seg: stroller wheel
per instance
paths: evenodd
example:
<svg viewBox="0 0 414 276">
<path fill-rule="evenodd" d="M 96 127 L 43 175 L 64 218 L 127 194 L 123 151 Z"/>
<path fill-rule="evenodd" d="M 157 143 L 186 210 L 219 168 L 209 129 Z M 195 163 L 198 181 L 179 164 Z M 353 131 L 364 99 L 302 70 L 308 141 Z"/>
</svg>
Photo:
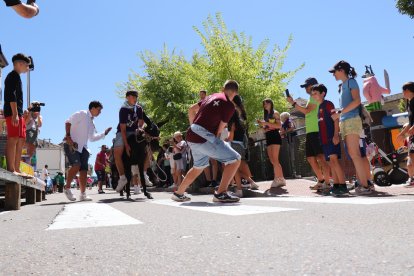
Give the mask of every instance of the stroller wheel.
<svg viewBox="0 0 414 276">
<path fill-rule="evenodd" d="M 390 186 L 392 185 L 389 180 L 388 175 L 384 172 L 386 171 L 379 171 L 374 174 L 374 182 L 379 186 Z"/>
</svg>

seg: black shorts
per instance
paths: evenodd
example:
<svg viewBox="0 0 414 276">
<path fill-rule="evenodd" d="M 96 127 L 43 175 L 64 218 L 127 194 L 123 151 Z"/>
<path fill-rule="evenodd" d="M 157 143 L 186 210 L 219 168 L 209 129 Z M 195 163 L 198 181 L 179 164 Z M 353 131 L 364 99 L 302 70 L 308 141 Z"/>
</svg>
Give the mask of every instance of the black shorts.
<svg viewBox="0 0 414 276">
<path fill-rule="evenodd" d="M 105 170 L 97 170 L 99 171 L 95 171 L 97 176 L 97 180 L 100 181 L 105 181 Z"/>
<path fill-rule="evenodd" d="M 82 149 L 82 153 L 81 153 L 76 150 L 71 149 L 71 148 L 68 144 L 64 143 L 64 151 L 65 153 L 70 166 L 80 166 L 80 171 L 88 171 L 89 167 L 88 168 L 89 152 L 84 148 Z"/>
<path fill-rule="evenodd" d="M 323 150 L 320 142 L 319 133 L 317 132 L 313 132 L 311 133 L 307 133 L 306 136 L 306 146 L 305 144 L 306 157 L 315 157 L 318 155 L 323 154 Z"/>
<path fill-rule="evenodd" d="M 282 140 L 280 134 L 278 130 L 272 130 L 265 133 L 266 139 L 266 144 L 267 146 L 274 145 L 280 145 L 282 144 Z"/>
</svg>

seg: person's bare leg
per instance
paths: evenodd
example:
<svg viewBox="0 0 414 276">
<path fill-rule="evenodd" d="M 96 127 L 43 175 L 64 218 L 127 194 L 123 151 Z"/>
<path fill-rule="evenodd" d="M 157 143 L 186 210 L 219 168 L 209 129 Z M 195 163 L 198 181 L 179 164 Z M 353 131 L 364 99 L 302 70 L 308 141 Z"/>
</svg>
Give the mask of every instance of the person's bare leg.
<svg viewBox="0 0 414 276">
<path fill-rule="evenodd" d="M 176 193 L 182 195 L 186 190 L 203 171 L 203 170 L 204 169 L 192 167 L 188 172 L 181 183 L 181 185 L 179 185 L 177 190 Z"/>
<path fill-rule="evenodd" d="M 71 187 L 71 183 L 78 172 L 80 168 L 80 166 L 73 166 L 68 170 L 67 175 L 65 189 L 70 189 Z"/>
<path fill-rule="evenodd" d="M 114 150 L 114 156 L 115 162 L 118 172 L 119 176 L 125 175 L 124 168 L 122 160 L 122 156 L 124 149 L 124 147 L 115 147 Z"/>
<path fill-rule="evenodd" d="M 334 177 L 334 183 L 339 184 L 345 184 L 345 178 L 344 173 L 338 159 L 337 155 L 331 155 L 330 158 L 330 162 L 333 178 L 335 175 L 336 179 Z"/>
<path fill-rule="evenodd" d="M 325 181 L 325 183 L 329 183 L 330 181 L 330 168 L 323 154 L 318 154 L 316 158 L 320 165 L 321 165 L 323 177 Z M 319 181 L 319 178 L 318 179 Z"/>
<path fill-rule="evenodd" d="M 15 171 L 19 172 L 20 174 L 20 165 L 22 153 L 22 150 L 25 143 L 25 140 L 23 138 L 19 138 L 16 146 L 15 161 Z"/>
<path fill-rule="evenodd" d="M 82 193 L 84 193 L 86 191 L 87 175 L 87 171 L 80 171 L 79 174 L 80 191 Z"/>
<path fill-rule="evenodd" d="M 273 161 L 275 163 L 273 163 L 275 174 L 278 177 L 283 179 L 284 177 L 282 168 L 279 160 L 280 146 L 281 145 L 275 145 L 270 147 L 274 148 L 272 149 Z"/>
<path fill-rule="evenodd" d="M 182 181 L 182 170 L 178 169 L 176 169 L 176 175 L 177 181 L 176 185 L 179 186 L 181 185 Z"/>
<path fill-rule="evenodd" d="M 276 170 L 274 165 L 273 154 L 273 150 L 272 146 L 267 146 L 267 148 L 266 148 L 269 160 L 272 165 L 274 173 L 274 180 L 276 180 L 277 176 Z"/>
<path fill-rule="evenodd" d="M 234 179 L 238 190 L 242 190 L 241 177 L 240 173 L 239 172 L 239 168 L 238 168 L 235 174 Z"/>
<path fill-rule="evenodd" d="M 324 177 L 317 161 L 316 157 L 307 157 L 307 160 L 316 176 L 319 181 L 323 180 L 324 178 Z"/>
<path fill-rule="evenodd" d="M 30 163 L 30 161 L 33 156 L 36 149 L 36 146 L 34 144 L 30 143 L 26 143 L 27 153 L 29 162 L 27 163 Z"/>
<path fill-rule="evenodd" d="M 218 162 L 214 159 L 210 159 L 211 163 L 212 175 L 212 180 L 217 181 L 218 169 Z"/>
<path fill-rule="evenodd" d="M 364 162 L 360 154 L 359 142 L 360 136 L 355 134 L 350 134 L 345 137 L 345 139 L 348 151 L 351 158 L 354 164 L 360 183 L 364 188 L 368 188 L 367 176 L 366 173 L 364 166 Z"/>
<path fill-rule="evenodd" d="M 13 172 L 15 172 L 15 157 L 16 149 L 18 141 L 18 138 L 12 137 L 8 137 L 6 143 L 6 157 L 7 167 L 8 171 Z"/>
<path fill-rule="evenodd" d="M 234 177 L 235 174 L 240 165 L 240 160 L 238 160 L 233 163 L 226 165 L 225 166 L 223 172 L 221 181 L 217 191 L 218 194 L 225 192 L 226 192 L 231 181 Z"/>
<path fill-rule="evenodd" d="M 371 171 L 371 167 L 369 161 L 366 157 L 362 157 L 363 159 L 362 158 L 364 165 L 364 169 L 367 176 L 367 179 L 371 180 L 372 178 Z"/>
<path fill-rule="evenodd" d="M 204 171 L 204 172 L 206 179 L 207 182 L 211 182 L 212 180 L 211 173 L 211 169 L 210 171 L 211 167 L 209 166 L 205 168 Z"/>
</svg>

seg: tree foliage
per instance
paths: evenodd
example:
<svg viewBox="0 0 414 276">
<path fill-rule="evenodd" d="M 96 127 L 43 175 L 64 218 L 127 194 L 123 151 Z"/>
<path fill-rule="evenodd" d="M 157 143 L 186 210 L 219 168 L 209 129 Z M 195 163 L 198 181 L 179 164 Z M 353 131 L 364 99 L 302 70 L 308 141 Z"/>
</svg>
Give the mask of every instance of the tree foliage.
<svg viewBox="0 0 414 276">
<path fill-rule="evenodd" d="M 272 98 L 278 111 L 283 111 L 287 108 L 283 93 L 287 84 L 296 72 L 301 69 L 303 65 L 292 71 L 282 71 L 287 52 L 292 41 L 292 37 L 289 37 L 286 46 L 282 48 L 276 45 L 269 51 L 269 40 L 264 40 L 255 48 L 251 37 L 243 33 L 228 30 L 220 14 L 214 17 L 210 16 L 202 23 L 202 29 L 193 26 L 195 32 L 199 35 L 203 49 L 202 53 L 195 52 L 188 61 L 183 54 L 178 54 L 174 51 L 170 52 L 166 46 L 158 55 L 148 51 L 141 53 L 140 57 L 144 65 L 143 74 L 135 73 L 131 75 L 128 82 L 124 84 L 123 88 L 134 88 L 141 92 L 140 100 L 149 114 L 157 121 L 169 120 L 162 128 L 163 135 L 167 135 L 179 130 L 184 131 L 188 126 L 187 110 L 189 106 L 198 101 L 198 93 L 199 89 L 205 89 L 210 93 L 219 92 L 226 79 L 236 79 L 240 85 L 239 93 L 243 98 L 250 123 L 262 115 L 262 100 L 268 97 Z"/>
<path fill-rule="evenodd" d="M 414 18 L 414 0 L 397 0 L 396 2 L 396 6 L 400 13 L 403 14 L 408 15 L 410 18 Z"/>
</svg>

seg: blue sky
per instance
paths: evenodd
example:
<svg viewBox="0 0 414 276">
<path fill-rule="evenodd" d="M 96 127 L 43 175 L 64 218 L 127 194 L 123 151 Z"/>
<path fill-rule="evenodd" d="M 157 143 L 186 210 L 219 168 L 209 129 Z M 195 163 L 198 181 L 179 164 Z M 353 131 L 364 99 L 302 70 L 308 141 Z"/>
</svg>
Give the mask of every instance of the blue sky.
<svg viewBox="0 0 414 276">
<path fill-rule="evenodd" d="M 327 71 L 337 60 L 346 59 L 362 75 L 365 64 L 371 64 L 379 81 L 383 85 L 383 68 L 389 71 L 393 94 L 399 92 L 404 82 L 413 80 L 411 64 L 414 59 L 414 21 L 398 12 L 393 1 L 356 0 L 340 1 L 306 0 L 278 1 L 236 1 L 232 0 L 190 1 L 139 1 L 135 0 L 111 1 L 38 1 L 42 11 L 37 18 L 28 20 L 19 17 L 10 9 L 0 3 L 0 41 L 4 53 L 10 61 L 13 54 L 21 52 L 34 56 L 36 68 L 32 75 L 32 99 L 47 103 L 42 111 L 44 123 L 40 136 L 58 144 L 64 135 L 64 120 L 77 110 L 86 109 L 90 100 L 99 99 L 104 105 L 103 113 L 94 121 L 99 131 L 111 126 L 116 129 L 119 107 L 123 101 L 116 96 L 117 84 L 126 81 L 130 72 L 142 70 L 142 64 L 137 55 L 140 51 L 149 50 L 156 52 L 162 50 L 164 44 L 189 56 L 197 49 L 202 50 L 199 38 L 191 26 L 200 26 L 209 14 L 221 13 L 229 29 L 252 35 L 255 45 L 267 38 L 283 47 L 291 33 L 294 39 L 286 59 L 285 70 L 293 69 L 305 62 L 305 67 L 291 81 L 289 88 L 295 97 L 307 97 L 299 86 L 307 76 L 314 76 L 328 87 L 328 98 L 337 104 L 337 83 Z M 95 155 L 102 143 L 109 145 L 115 134 L 115 129 L 104 141 L 88 144 Z M 5 75 L 13 68 L 9 65 L 3 72 L 3 84 Z M 358 76 L 358 81 L 361 86 L 363 81 Z"/>
</svg>

